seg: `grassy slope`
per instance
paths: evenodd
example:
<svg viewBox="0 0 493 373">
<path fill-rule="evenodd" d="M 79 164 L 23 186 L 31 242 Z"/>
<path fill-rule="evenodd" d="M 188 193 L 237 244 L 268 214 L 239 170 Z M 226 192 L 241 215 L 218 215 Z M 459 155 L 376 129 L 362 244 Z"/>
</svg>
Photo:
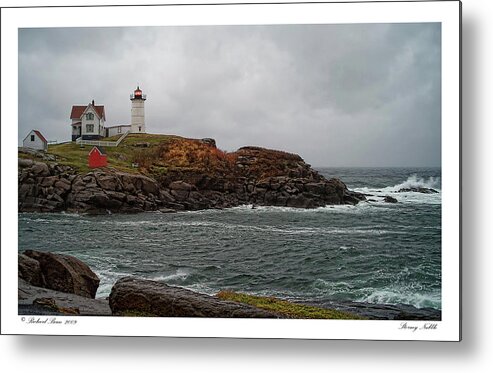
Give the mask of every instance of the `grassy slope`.
<svg viewBox="0 0 493 373">
<path fill-rule="evenodd" d="M 305 164 L 300 156 L 282 151 L 253 147 L 245 147 L 231 153 L 225 152 L 200 140 L 168 135 L 144 134 L 130 134 L 116 147 L 105 147 L 108 157 L 108 167 L 129 173 L 146 175 L 166 184 L 176 180 L 183 180 L 193 184 L 199 179 L 208 176 L 210 180 L 216 179 L 231 180 L 240 177 L 262 180 L 269 177 L 278 176 L 299 175 L 300 168 L 305 170 L 305 176 L 309 170 L 309 165 Z M 93 146 L 87 145 L 82 147 L 72 142 L 48 146 L 48 153 L 57 156 L 57 162 L 74 168 L 80 173 L 86 173 L 92 170 L 87 165 L 87 156 Z M 33 155 L 20 153 L 20 157 L 29 158 L 35 157 Z M 116 141 L 119 136 L 115 136 L 104 140 Z M 138 168 L 132 165 L 138 163 Z M 143 147 L 138 144 L 148 145 Z"/>
<path fill-rule="evenodd" d="M 139 171 L 131 166 L 134 162 L 135 156 L 141 149 L 149 150 L 158 145 L 169 140 L 173 137 L 165 135 L 154 135 L 141 134 L 137 135 L 130 135 L 117 147 L 105 147 L 108 157 L 108 162 L 111 167 L 127 172 L 136 173 Z M 50 145 L 47 153 L 56 155 L 59 159 L 59 163 L 71 166 L 82 172 L 86 172 L 90 171 L 87 162 L 87 156 L 92 147 L 91 145 L 80 146 L 73 142 L 63 143 L 64 144 Z M 145 142 L 151 144 L 150 148 L 136 148 L 134 144 Z M 106 141 L 116 141 L 120 136 L 104 139 Z"/>
<path fill-rule="evenodd" d="M 284 315 L 289 318 L 314 319 L 337 319 L 362 320 L 365 318 L 350 313 L 334 310 L 299 304 L 288 302 L 272 297 L 263 297 L 250 295 L 228 291 L 222 291 L 216 295 L 221 299 L 233 301 L 250 305 L 269 311 L 277 312 Z"/>
<path fill-rule="evenodd" d="M 209 146 L 197 140 L 183 138 L 176 136 L 148 134 L 130 134 L 122 141 L 118 147 L 105 147 L 108 157 L 108 163 L 110 167 L 129 173 L 141 173 L 156 176 L 172 170 L 192 170 L 214 172 L 220 171 L 225 172 L 230 171 L 234 165 L 234 157 L 218 149 Z M 72 142 L 49 146 L 48 153 L 56 155 L 59 163 L 74 167 L 80 172 L 87 172 L 91 170 L 87 164 L 87 155 L 93 146 L 87 145 L 82 147 Z M 149 147 L 138 147 L 138 143 L 148 143 Z M 116 141 L 118 136 L 103 140 L 107 141 Z M 139 168 L 133 168 L 132 163 L 139 163 Z"/>
</svg>

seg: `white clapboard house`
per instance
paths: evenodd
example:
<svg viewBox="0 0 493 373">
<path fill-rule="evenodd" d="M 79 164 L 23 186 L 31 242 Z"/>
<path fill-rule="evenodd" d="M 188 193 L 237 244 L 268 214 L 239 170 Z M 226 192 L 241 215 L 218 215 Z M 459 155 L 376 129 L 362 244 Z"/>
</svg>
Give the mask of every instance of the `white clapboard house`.
<svg viewBox="0 0 493 373">
<path fill-rule="evenodd" d="M 77 105 L 72 106 L 70 118 L 72 121 L 71 125 L 72 127 L 72 141 L 74 141 L 81 136 L 83 140 L 98 140 L 105 136 L 105 128 L 104 124 L 106 119 L 104 106 L 95 104 L 93 99 L 92 102 L 85 106 Z"/>
<path fill-rule="evenodd" d="M 24 137 L 23 143 L 23 147 L 38 150 L 46 151 L 48 147 L 48 143 L 44 136 L 37 130 L 31 130 L 25 138 Z"/>
</svg>

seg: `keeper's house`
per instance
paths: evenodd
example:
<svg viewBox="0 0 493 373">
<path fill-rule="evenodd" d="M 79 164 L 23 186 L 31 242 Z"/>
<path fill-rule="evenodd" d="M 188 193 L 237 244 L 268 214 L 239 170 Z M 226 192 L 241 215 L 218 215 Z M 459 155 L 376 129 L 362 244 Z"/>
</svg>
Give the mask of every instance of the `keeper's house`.
<svg viewBox="0 0 493 373">
<path fill-rule="evenodd" d="M 86 106 L 82 106 L 76 105 L 72 106 L 70 118 L 72 121 L 71 125 L 72 127 L 72 141 L 74 141 L 81 136 L 83 140 L 98 140 L 105 136 L 105 128 L 104 124 L 106 119 L 104 106 L 100 105 L 95 105 L 94 100 Z"/>
</svg>

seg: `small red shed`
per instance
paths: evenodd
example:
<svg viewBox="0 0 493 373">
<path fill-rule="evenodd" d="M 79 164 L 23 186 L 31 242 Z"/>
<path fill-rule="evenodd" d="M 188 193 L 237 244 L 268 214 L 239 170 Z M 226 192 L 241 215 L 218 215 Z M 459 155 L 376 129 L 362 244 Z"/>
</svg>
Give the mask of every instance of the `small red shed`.
<svg viewBox="0 0 493 373">
<path fill-rule="evenodd" d="M 108 163 L 107 159 L 107 155 L 103 147 L 98 146 L 94 146 L 91 150 L 88 155 L 88 164 L 90 168 L 106 167 Z"/>
</svg>

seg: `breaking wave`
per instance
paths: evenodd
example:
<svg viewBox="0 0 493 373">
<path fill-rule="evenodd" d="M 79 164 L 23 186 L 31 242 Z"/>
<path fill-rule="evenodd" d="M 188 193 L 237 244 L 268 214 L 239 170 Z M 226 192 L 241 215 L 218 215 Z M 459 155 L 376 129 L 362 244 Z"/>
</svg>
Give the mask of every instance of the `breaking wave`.
<svg viewBox="0 0 493 373">
<path fill-rule="evenodd" d="M 397 191 L 401 189 L 408 188 L 421 188 L 436 189 L 440 189 L 441 187 L 440 177 L 430 177 L 427 179 L 418 177 L 417 173 L 409 176 L 407 180 L 402 183 L 396 185 L 391 187 Z"/>
<path fill-rule="evenodd" d="M 366 187 L 354 188 L 355 191 L 366 194 L 373 195 L 379 197 L 383 197 L 390 194 L 395 194 L 399 202 L 415 204 L 414 203 L 423 204 L 441 204 L 441 181 L 440 177 L 432 177 L 426 178 L 420 177 L 416 174 L 411 174 L 405 181 L 391 186 L 381 187 Z M 429 194 L 416 192 L 399 192 L 403 189 L 409 189 L 412 188 L 421 188 L 432 189 L 438 192 Z"/>
</svg>

